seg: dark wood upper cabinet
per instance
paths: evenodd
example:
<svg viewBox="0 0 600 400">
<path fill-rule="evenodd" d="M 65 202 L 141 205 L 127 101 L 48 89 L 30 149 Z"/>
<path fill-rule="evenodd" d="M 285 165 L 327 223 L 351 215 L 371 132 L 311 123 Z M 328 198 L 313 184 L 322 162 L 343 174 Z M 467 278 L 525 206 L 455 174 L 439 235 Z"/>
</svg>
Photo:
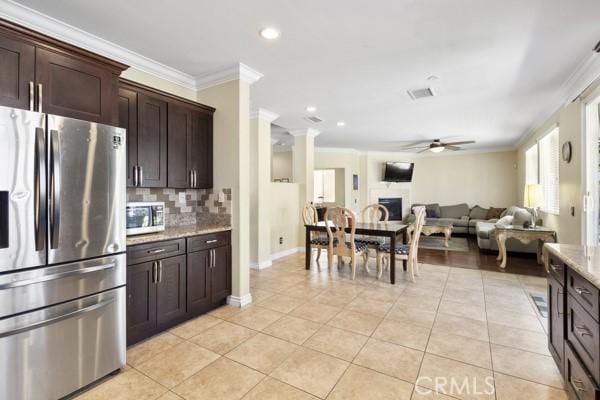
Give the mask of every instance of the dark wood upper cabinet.
<svg viewBox="0 0 600 400">
<path fill-rule="evenodd" d="M 137 134 L 137 164 L 140 169 L 139 181 L 141 182 L 140 186 L 145 187 L 167 187 L 167 103 L 164 101 L 140 92 L 137 96 L 138 113 L 137 118 L 138 129 Z"/>
<path fill-rule="evenodd" d="M 188 149 L 189 169 L 195 171 L 195 188 L 213 188 L 213 115 L 208 113 L 195 110 L 192 114 L 192 132 L 188 140 Z"/>
<path fill-rule="evenodd" d="M 189 140 L 193 130 L 192 123 L 192 111 L 188 108 L 170 102 L 168 105 L 168 180 L 167 178 L 168 187 L 175 188 L 189 188 L 193 187 L 193 180 L 190 156 Z"/>
<path fill-rule="evenodd" d="M 137 128 L 137 92 L 124 88 L 119 88 L 118 97 L 119 95 L 118 103 L 119 127 L 126 129 L 127 133 L 126 135 L 127 155 L 127 186 L 134 186 L 133 176 L 134 172 L 134 167 L 137 166 L 138 155 Z"/>
<path fill-rule="evenodd" d="M 165 327 L 171 326 L 175 322 L 185 316 L 186 312 L 186 255 L 164 259 L 159 261 L 157 283 L 157 325 L 159 330 Z"/>
<path fill-rule="evenodd" d="M 127 66 L 20 26 L 0 18 L 0 105 L 38 111 L 73 118 L 113 125 L 118 124 L 118 77 Z"/>
<path fill-rule="evenodd" d="M 154 280 L 154 261 L 133 265 L 128 265 L 127 270 L 127 343 L 131 344 L 150 336 L 155 330 L 157 319 L 156 309 L 157 303 L 156 292 Z"/>
<path fill-rule="evenodd" d="M 214 259 L 213 263 L 213 267 L 211 270 L 211 303 L 216 304 L 222 302 L 231 294 L 231 246 L 223 246 L 213 249 L 213 255 Z"/>
<path fill-rule="evenodd" d="M 38 101 L 41 101 L 41 111 L 46 113 L 53 114 L 89 121 L 114 125 L 118 124 L 117 107 L 117 85 L 118 77 L 105 69 L 84 61 L 41 48 L 36 48 L 36 76 Z"/>
<path fill-rule="evenodd" d="M 35 47 L 27 43 L 0 36 L 0 105 L 24 109 L 34 109 L 35 96 L 33 91 L 35 83 Z"/>
</svg>

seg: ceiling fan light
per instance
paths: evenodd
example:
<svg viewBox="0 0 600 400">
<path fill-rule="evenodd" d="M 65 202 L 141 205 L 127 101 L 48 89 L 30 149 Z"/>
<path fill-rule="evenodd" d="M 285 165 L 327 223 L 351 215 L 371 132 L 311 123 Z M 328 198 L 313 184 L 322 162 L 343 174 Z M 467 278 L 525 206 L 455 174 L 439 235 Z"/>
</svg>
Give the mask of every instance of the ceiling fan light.
<svg viewBox="0 0 600 400">
<path fill-rule="evenodd" d="M 441 146 L 433 146 L 435 147 L 430 147 L 429 150 L 434 153 L 439 153 L 443 151 L 444 151 L 445 147 Z"/>
</svg>

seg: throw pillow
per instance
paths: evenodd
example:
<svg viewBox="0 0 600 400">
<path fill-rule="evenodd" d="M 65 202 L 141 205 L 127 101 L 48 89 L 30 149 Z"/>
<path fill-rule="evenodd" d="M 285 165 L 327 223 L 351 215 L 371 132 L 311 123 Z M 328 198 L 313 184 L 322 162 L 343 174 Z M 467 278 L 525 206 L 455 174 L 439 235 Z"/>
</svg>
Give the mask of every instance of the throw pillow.
<svg viewBox="0 0 600 400">
<path fill-rule="evenodd" d="M 428 212 L 427 217 L 432 218 L 439 218 L 440 216 L 440 208 L 439 204 L 435 203 L 430 204 L 426 205 L 426 212 Z M 431 212 L 431 215 L 429 215 L 429 212 Z"/>
<path fill-rule="evenodd" d="M 514 219 L 514 217 L 508 215 L 501 218 L 496 222 L 496 226 L 504 226 L 513 225 Z"/>
<path fill-rule="evenodd" d="M 514 211 L 513 225 L 523 226 L 524 221 L 532 221 L 532 214 L 527 210 L 523 208 L 520 209 Z"/>
<path fill-rule="evenodd" d="M 469 216 L 472 219 L 482 219 L 480 220 L 486 219 L 487 213 L 488 213 L 488 209 L 486 209 L 477 205 L 471 209 Z"/>
<path fill-rule="evenodd" d="M 433 209 L 427 209 L 426 207 L 426 218 L 438 218 L 438 216 Z"/>
<path fill-rule="evenodd" d="M 501 215 L 505 209 L 506 208 L 498 208 L 490 207 L 490 208 L 488 211 L 485 219 L 496 219 L 500 218 Z"/>
</svg>

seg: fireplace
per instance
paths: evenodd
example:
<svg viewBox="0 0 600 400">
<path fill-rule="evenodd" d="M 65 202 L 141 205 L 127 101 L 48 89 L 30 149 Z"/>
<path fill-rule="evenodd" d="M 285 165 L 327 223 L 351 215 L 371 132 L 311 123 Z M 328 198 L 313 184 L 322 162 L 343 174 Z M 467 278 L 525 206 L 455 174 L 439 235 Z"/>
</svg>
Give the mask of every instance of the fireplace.
<svg viewBox="0 0 600 400">
<path fill-rule="evenodd" d="M 379 198 L 378 203 L 384 206 L 388 209 L 389 213 L 389 221 L 402 221 L 402 197 L 396 197 L 394 198 Z"/>
</svg>

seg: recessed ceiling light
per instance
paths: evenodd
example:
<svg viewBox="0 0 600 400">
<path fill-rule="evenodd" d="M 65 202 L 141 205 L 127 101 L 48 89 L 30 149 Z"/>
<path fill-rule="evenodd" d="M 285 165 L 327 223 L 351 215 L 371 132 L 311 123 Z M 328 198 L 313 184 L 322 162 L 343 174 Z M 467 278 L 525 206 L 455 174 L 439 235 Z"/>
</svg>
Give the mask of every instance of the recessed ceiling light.
<svg viewBox="0 0 600 400">
<path fill-rule="evenodd" d="M 305 108 L 306 112 L 313 113 L 317 111 L 317 108 L 314 106 L 308 106 Z"/>
<path fill-rule="evenodd" d="M 435 81 L 439 80 L 439 77 L 435 75 L 432 75 L 428 77 L 427 80 L 430 81 Z"/>
<path fill-rule="evenodd" d="M 265 39 L 272 40 L 276 39 L 280 36 L 280 32 L 276 29 L 272 27 L 268 27 L 260 30 L 259 35 Z"/>
<path fill-rule="evenodd" d="M 338 121 L 337 124 L 338 127 L 342 127 L 345 126 L 345 122 L 343 121 Z"/>
</svg>

